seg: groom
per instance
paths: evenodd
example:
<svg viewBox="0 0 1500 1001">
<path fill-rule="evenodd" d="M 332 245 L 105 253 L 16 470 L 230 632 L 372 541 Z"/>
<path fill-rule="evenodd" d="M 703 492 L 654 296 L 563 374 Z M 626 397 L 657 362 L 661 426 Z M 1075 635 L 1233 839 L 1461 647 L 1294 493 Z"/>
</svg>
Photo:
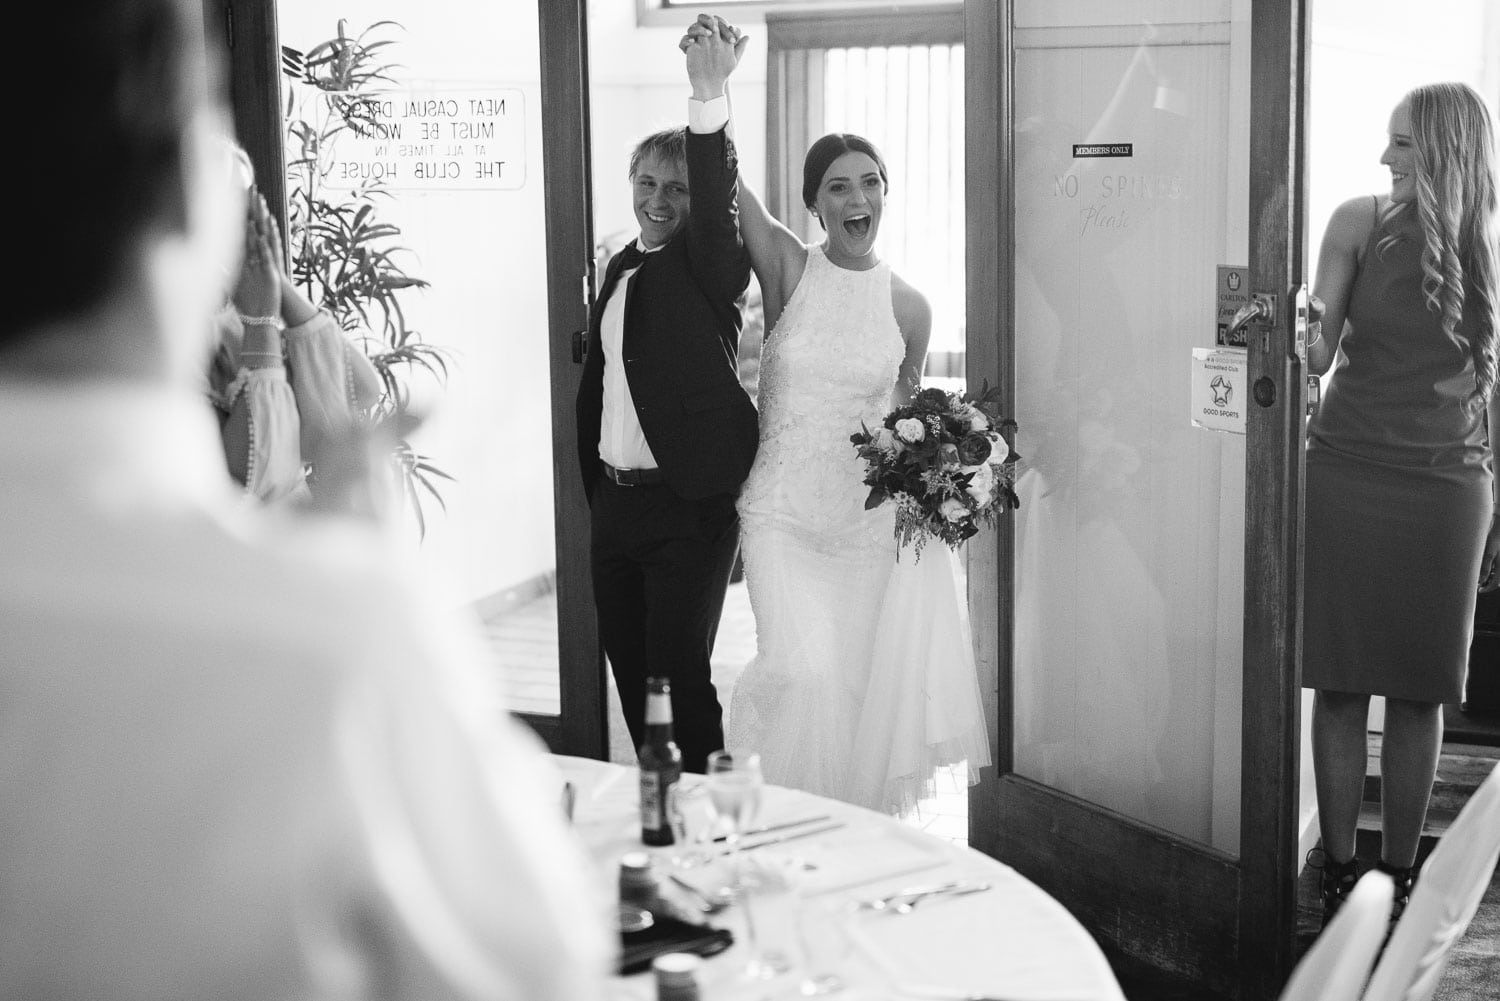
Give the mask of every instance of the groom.
<svg viewBox="0 0 1500 1001">
<path fill-rule="evenodd" d="M 642 139 L 631 158 L 629 174 L 640 236 L 612 259 L 590 318 L 589 345 L 576 407 L 583 483 L 590 502 L 592 576 L 602 635 L 634 746 L 644 742 L 645 680 L 655 675 L 670 678 L 674 728 L 686 770 L 702 772 L 709 753 L 723 746 L 722 709 L 710 678 L 710 656 L 738 544 L 737 494 L 753 460 L 758 438 L 756 411 L 738 379 L 736 359 L 742 320 L 737 301 L 748 286 L 750 266 L 737 228 L 737 158 L 726 129 L 725 52 L 701 45 L 686 53 L 693 88 L 688 127 L 662 131 Z"/>
</svg>

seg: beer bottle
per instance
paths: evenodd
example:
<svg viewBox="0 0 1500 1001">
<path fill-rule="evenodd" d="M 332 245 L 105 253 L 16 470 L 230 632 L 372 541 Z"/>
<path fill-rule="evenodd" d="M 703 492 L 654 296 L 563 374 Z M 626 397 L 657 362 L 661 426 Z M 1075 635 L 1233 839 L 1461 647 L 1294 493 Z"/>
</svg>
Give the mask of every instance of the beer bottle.
<svg viewBox="0 0 1500 1001">
<path fill-rule="evenodd" d="M 674 841 L 670 814 L 676 786 L 681 774 L 681 752 L 673 738 L 673 723 L 669 681 L 664 678 L 650 678 L 647 682 L 646 710 L 645 715 L 646 737 L 638 752 L 640 775 L 640 803 L 643 843 L 654 846 L 669 845 Z"/>
</svg>

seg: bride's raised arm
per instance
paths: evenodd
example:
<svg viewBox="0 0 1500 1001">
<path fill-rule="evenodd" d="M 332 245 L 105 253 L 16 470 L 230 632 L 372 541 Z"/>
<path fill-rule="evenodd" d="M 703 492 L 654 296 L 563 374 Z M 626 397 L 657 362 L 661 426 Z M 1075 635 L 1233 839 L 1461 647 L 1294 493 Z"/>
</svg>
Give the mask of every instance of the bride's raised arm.
<svg viewBox="0 0 1500 1001">
<path fill-rule="evenodd" d="M 762 292 L 766 333 L 770 332 L 801 278 L 807 255 L 806 247 L 792 231 L 771 215 L 758 196 L 740 177 L 738 187 L 739 228 Z M 718 16 L 701 13 L 678 44 L 686 56 L 687 68 L 695 100 L 708 101 L 727 95 L 727 83 L 749 38 Z"/>
<path fill-rule="evenodd" d="M 751 260 L 751 265 L 761 286 L 765 321 L 764 327 L 768 336 L 781 313 L 801 279 L 806 264 L 807 248 L 794 233 L 770 214 L 753 190 L 742 182 L 739 189 L 740 230 Z"/>
</svg>

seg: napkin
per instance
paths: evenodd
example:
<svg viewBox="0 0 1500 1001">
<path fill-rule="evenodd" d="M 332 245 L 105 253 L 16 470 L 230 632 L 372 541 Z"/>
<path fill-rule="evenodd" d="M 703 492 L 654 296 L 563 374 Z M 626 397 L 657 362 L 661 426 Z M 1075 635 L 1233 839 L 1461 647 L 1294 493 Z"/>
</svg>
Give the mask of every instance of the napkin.
<svg viewBox="0 0 1500 1001">
<path fill-rule="evenodd" d="M 619 973 L 626 975 L 649 969 L 653 959 L 660 955 L 677 952 L 695 953 L 702 956 L 711 956 L 729 947 L 733 942 L 733 935 L 726 929 L 688 923 L 657 911 L 651 927 L 635 932 L 621 932 L 621 949 L 619 961 Z"/>
<path fill-rule="evenodd" d="M 951 860 L 947 845 L 914 829 L 884 824 L 877 826 L 847 826 L 782 843 L 744 850 L 743 859 L 789 859 L 801 870 L 801 892 L 805 895 L 821 894 L 935 867 Z M 731 856 L 723 855 L 708 864 L 675 871 L 675 875 L 710 897 L 715 895 L 732 879 Z"/>
<path fill-rule="evenodd" d="M 934 867 L 951 860 L 948 845 L 915 829 L 892 824 L 876 827 L 854 826 L 777 848 L 797 858 L 807 866 L 803 892 L 808 895 L 830 892 Z"/>
</svg>

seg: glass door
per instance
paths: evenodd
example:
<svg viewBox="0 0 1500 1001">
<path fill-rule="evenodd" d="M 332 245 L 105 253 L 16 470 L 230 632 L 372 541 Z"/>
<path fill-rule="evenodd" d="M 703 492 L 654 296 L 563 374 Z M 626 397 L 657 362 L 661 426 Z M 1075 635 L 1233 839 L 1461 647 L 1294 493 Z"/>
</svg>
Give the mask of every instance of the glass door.
<svg viewBox="0 0 1500 1001">
<path fill-rule="evenodd" d="M 501 682 L 507 708 L 522 715 L 556 751 L 602 757 L 605 751 L 601 659 L 588 577 L 587 518 L 573 441 L 574 333 L 585 326 L 590 245 L 588 203 L 583 4 L 511 0 L 479 5 L 464 0 L 348 5 L 327 0 L 204 2 L 229 45 L 237 128 L 284 219 L 295 250 L 308 232 L 326 234 L 345 271 L 362 275 L 367 288 L 346 329 L 352 339 L 386 366 L 422 423 L 408 438 L 407 502 L 398 536 L 433 589 L 472 611 L 486 632 L 488 661 Z M 307 271 L 296 276 L 315 300 L 326 299 L 324 283 Z M 384 280 L 386 303 L 368 296 L 368 285 Z"/>
<path fill-rule="evenodd" d="M 993 665 L 1002 756 L 971 807 L 971 843 L 1015 865 L 1063 901 L 1091 928 L 1127 982 L 1135 966 L 1193 985 L 1205 997 L 1272 997 L 1290 963 L 1294 912 L 1301 418 L 1305 392 L 1291 318 L 1304 263 L 1300 171 L 1302 4 L 1286 0 L 1018 2 L 1001 10 L 969 4 L 970 91 L 993 95 L 993 109 L 970 103 L 970 167 L 1001 194 L 994 219 L 971 219 L 970 330 L 1003 330 L 996 345 L 969 335 L 969 380 L 1005 378 L 1018 428 L 1020 504 L 985 574 L 971 561 L 973 617 L 996 623 L 979 639 L 981 658 Z M 1268 303 L 1262 321 L 1234 315 L 1259 295 Z M 991 268 L 998 290 L 982 288 Z"/>
</svg>

